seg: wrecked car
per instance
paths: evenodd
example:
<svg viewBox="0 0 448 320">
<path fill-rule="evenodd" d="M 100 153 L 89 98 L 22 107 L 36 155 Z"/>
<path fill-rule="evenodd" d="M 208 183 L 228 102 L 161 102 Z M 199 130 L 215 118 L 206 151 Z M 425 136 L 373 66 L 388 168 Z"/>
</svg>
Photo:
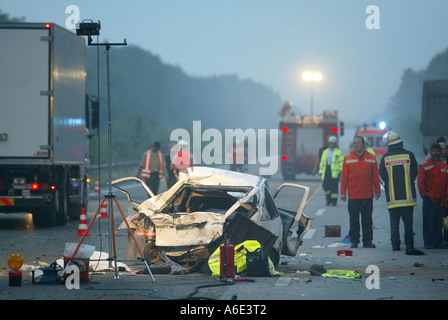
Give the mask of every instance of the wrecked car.
<svg viewBox="0 0 448 320">
<path fill-rule="evenodd" d="M 276 267 L 281 255 L 295 256 L 301 243 L 301 239 L 310 226 L 310 218 L 303 214 L 310 187 L 289 183 L 282 184 L 272 197 L 266 178 L 253 175 L 208 167 L 192 167 L 185 173 L 180 175 L 177 183 L 161 194 L 154 195 L 142 180 L 134 177 L 123 178 L 111 182 L 113 186 L 126 194 L 131 208 L 131 213 L 128 218 L 130 227 L 145 238 L 144 255 L 149 264 L 157 259 L 161 252 L 186 269 L 201 271 L 201 267 L 207 268 L 207 259 L 223 242 L 225 236 L 234 246 L 248 240 L 258 240 Z M 276 205 L 283 198 L 285 205 L 280 206 Z M 295 200 L 298 204 L 294 209 L 290 207 Z M 291 190 L 295 191 L 295 196 L 287 195 Z"/>
</svg>

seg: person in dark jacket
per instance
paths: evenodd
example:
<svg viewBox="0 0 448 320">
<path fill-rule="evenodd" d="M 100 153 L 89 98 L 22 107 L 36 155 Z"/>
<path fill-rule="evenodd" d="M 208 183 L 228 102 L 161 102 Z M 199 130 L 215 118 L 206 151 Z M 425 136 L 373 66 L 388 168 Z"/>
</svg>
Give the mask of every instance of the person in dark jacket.
<svg viewBox="0 0 448 320">
<path fill-rule="evenodd" d="M 390 216 L 391 240 L 392 250 L 399 251 L 401 242 L 399 232 L 400 217 L 403 221 L 405 234 L 404 239 L 406 247 L 405 253 L 409 255 L 422 255 L 424 253 L 414 248 L 413 215 L 414 208 L 417 204 L 415 183 L 418 173 L 418 164 L 414 154 L 404 148 L 403 143 L 399 135 L 395 132 L 389 132 L 387 139 L 388 150 L 381 159 L 379 171 L 380 177 L 384 184 L 387 206 Z"/>
</svg>

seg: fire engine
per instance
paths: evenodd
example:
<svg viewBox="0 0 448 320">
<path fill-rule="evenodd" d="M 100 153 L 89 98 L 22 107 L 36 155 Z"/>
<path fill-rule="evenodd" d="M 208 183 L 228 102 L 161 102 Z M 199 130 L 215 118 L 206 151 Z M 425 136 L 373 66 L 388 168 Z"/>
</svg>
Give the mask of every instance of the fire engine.
<svg viewBox="0 0 448 320">
<path fill-rule="evenodd" d="M 319 158 L 319 150 L 323 147 L 327 145 L 328 137 L 333 136 L 339 137 L 343 135 L 343 122 L 338 122 L 338 114 L 337 110 L 327 110 L 323 111 L 322 115 L 312 116 L 297 116 L 290 112 L 292 106 L 290 102 L 286 102 L 281 112 L 283 119 L 280 123 L 281 137 L 281 172 L 285 180 L 295 180 L 296 173 L 314 174 L 313 170 Z"/>
<path fill-rule="evenodd" d="M 390 127 L 389 129 L 383 121 L 379 123 L 364 124 L 357 127 L 356 135 L 363 136 L 365 140 L 367 147 L 370 147 L 375 153 L 379 161 L 384 154 L 385 154 L 387 150 L 387 146 L 383 143 L 383 135 L 390 131 Z"/>
</svg>

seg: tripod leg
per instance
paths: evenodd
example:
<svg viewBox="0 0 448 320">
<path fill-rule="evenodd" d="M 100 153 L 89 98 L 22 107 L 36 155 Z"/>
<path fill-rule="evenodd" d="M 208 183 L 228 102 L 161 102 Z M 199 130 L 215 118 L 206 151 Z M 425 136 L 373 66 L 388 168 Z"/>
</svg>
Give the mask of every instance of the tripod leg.
<svg viewBox="0 0 448 320">
<path fill-rule="evenodd" d="M 115 197 L 115 202 L 127 227 L 128 230 L 131 235 L 135 245 L 137 248 L 139 252 L 141 259 L 144 261 L 148 271 L 151 277 L 153 282 L 155 283 L 155 280 L 147 262 L 140 248 L 129 224 L 125 216 L 119 203 Z"/>
<path fill-rule="evenodd" d="M 72 260 L 74 260 L 75 257 L 81 245 L 88 233 L 100 211 L 100 210 L 106 199 L 103 195 L 103 199 L 97 210 L 90 223 L 77 246 L 66 266 L 63 271 L 62 276 L 64 275 L 67 268 Z"/>
<path fill-rule="evenodd" d="M 114 214 L 113 204 L 110 200 L 111 216 L 110 215 L 111 223 L 111 231 L 112 239 L 113 251 L 113 255 L 112 259 L 114 260 L 115 280 L 119 278 L 118 274 L 117 259 L 116 247 L 115 234 Z"/>
<path fill-rule="evenodd" d="M 90 223 L 82 237 L 71 258 L 73 260 L 81 245 L 88 233 L 88 232 L 92 226 L 100 210 L 106 199 L 104 196 L 103 199 L 100 205 Z"/>
</svg>

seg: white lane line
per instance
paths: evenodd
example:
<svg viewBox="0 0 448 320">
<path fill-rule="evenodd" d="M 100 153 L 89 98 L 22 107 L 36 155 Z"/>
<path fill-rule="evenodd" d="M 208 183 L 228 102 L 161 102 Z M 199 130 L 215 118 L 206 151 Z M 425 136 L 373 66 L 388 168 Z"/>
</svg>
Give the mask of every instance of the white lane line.
<svg viewBox="0 0 448 320">
<path fill-rule="evenodd" d="M 320 216 L 324 214 L 325 210 L 326 209 L 320 209 L 316 212 L 316 216 Z"/>
<path fill-rule="evenodd" d="M 308 231 L 307 230 L 305 234 L 304 234 L 302 239 L 306 239 L 307 240 L 311 239 L 316 231 L 316 229 L 311 229 L 311 227 Z"/>
<path fill-rule="evenodd" d="M 292 278 L 290 277 L 280 277 L 275 284 L 275 286 L 288 286 Z"/>
</svg>

